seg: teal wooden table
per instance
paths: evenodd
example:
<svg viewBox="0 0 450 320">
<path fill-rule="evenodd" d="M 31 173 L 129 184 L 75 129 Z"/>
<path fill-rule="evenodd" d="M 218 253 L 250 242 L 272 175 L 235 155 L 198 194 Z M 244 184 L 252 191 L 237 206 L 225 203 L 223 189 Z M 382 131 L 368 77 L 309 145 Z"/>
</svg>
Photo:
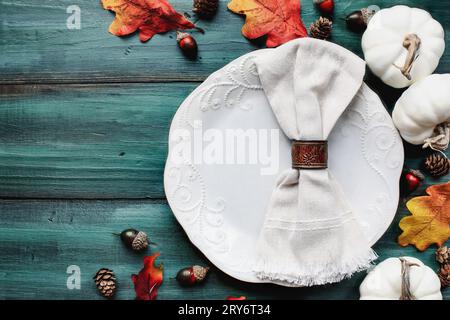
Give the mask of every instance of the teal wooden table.
<svg viewBox="0 0 450 320">
<path fill-rule="evenodd" d="M 119 280 L 117 299 L 134 299 L 134 290 L 129 276 L 141 268 L 143 255 L 128 251 L 112 233 L 130 227 L 145 230 L 158 245 L 151 250 L 162 252 L 159 260 L 165 264 L 165 280 L 159 292 L 159 299 L 223 299 L 229 295 L 244 295 L 249 298 L 336 299 L 356 299 L 364 271 L 338 284 L 309 288 L 292 289 L 269 285 L 248 284 L 233 279 L 218 270 L 213 270 L 206 284 L 193 288 L 180 288 L 173 277 L 179 268 L 193 264 L 208 264 L 206 258 L 192 246 L 172 215 L 165 198 L 163 187 L 163 169 L 167 151 L 167 136 L 171 119 L 182 100 L 212 72 L 245 53 L 260 48 L 261 41 L 249 42 L 239 34 L 244 19 L 226 10 L 226 1 L 221 1 L 218 15 L 212 21 L 199 21 L 198 25 L 206 30 L 206 34 L 195 33 L 200 49 L 197 61 L 187 60 L 177 48 L 173 33 L 158 35 L 147 43 L 140 43 L 137 36 L 119 38 L 107 33 L 114 14 L 102 9 L 98 0 L 1 0 L 0 15 L 0 299 L 100 299 L 91 278 L 99 267 L 108 267 L 115 271 Z M 447 46 L 450 35 L 450 7 L 448 1 L 420 0 L 389 1 L 343 0 L 337 2 L 333 40 L 361 56 L 360 35 L 347 31 L 342 17 L 353 10 L 373 4 L 385 7 L 395 4 L 405 4 L 426 9 L 445 27 Z M 396 219 L 375 248 L 381 260 L 391 256 L 409 255 L 417 257 L 435 269 L 434 247 L 420 254 L 414 247 L 400 247 L 396 242 L 399 219 L 408 214 L 401 199 Z M 380 96 L 390 111 L 402 91 L 389 89 L 369 74 L 366 81 Z M 75 264 L 81 268 L 81 289 L 68 290 L 66 268 Z M 81 30 L 66 28 L 67 8 L 76 4 L 81 10 Z M 302 15 L 307 26 L 319 16 L 310 0 L 302 0 Z M 417 168 L 424 155 L 419 149 L 407 146 L 407 166 Z M 191 0 L 171 0 L 172 5 L 180 12 L 190 12 Z M 450 49 L 446 50 L 437 72 L 450 73 Z M 448 176 L 438 180 L 427 179 L 415 194 L 422 194 L 427 185 L 448 181 Z M 444 296 L 450 299 L 450 292 L 446 289 Z"/>
</svg>

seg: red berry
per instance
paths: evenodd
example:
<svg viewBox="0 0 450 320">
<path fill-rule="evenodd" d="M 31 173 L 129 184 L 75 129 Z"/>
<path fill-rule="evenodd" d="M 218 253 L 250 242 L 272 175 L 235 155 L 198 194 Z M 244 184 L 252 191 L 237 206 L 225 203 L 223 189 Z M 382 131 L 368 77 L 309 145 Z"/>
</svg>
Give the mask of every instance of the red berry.
<svg viewBox="0 0 450 320">
<path fill-rule="evenodd" d="M 322 14 L 326 15 L 330 15 L 333 14 L 334 8 L 334 0 L 314 0 L 314 4 L 318 7 Z"/>
<path fill-rule="evenodd" d="M 417 170 L 407 170 L 402 173 L 401 180 L 401 184 L 400 184 L 402 195 L 406 195 L 415 191 L 419 186 L 424 178 L 423 174 L 419 171 Z"/>
<path fill-rule="evenodd" d="M 408 188 L 411 192 L 417 189 L 420 184 L 420 180 L 415 176 L 411 173 L 407 173 L 405 176 L 405 178 L 408 184 Z"/>
<path fill-rule="evenodd" d="M 196 40 L 189 34 L 187 33 L 177 31 L 177 41 L 180 48 L 185 55 L 190 58 L 194 58 L 197 56 L 198 48 Z"/>
</svg>

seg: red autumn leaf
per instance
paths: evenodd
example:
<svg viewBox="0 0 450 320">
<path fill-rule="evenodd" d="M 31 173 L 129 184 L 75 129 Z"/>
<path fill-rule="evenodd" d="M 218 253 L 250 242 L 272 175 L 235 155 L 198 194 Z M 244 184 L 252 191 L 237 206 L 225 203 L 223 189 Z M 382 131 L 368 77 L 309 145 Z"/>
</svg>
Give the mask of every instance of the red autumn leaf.
<svg viewBox="0 0 450 320">
<path fill-rule="evenodd" d="M 115 19 L 111 24 L 109 28 L 109 32 L 118 36 L 125 36 L 139 30 L 139 37 L 142 42 L 149 41 L 155 34 L 167 32 L 176 29 L 188 29 L 195 28 L 195 25 L 188 20 L 181 14 L 174 10 L 172 6 L 165 0 L 101 0 L 104 9 L 114 11 L 116 14 Z"/>
<path fill-rule="evenodd" d="M 229 296 L 225 299 L 228 300 L 246 300 L 246 296 L 235 297 L 233 296 Z"/>
<path fill-rule="evenodd" d="M 307 37 L 307 32 L 300 16 L 300 0 L 232 0 L 228 5 L 228 9 L 235 13 L 247 16 L 242 30 L 242 34 L 247 38 L 254 39 L 267 35 L 266 47 L 275 47 L 296 38 Z"/>
<path fill-rule="evenodd" d="M 155 259 L 159 256 L 159 252 L 152 255 L 144 257 L 144 266 L 137 275 L 133 274 L 131 277 L 132 281 L 133 282 L 137 300 L 154 300 L 157 295 L 157 291 L 158 287 L 162 284 L 163 280 L 163 267 L 161 263 L 158 267 L 155 264 Z"/>
</svg>

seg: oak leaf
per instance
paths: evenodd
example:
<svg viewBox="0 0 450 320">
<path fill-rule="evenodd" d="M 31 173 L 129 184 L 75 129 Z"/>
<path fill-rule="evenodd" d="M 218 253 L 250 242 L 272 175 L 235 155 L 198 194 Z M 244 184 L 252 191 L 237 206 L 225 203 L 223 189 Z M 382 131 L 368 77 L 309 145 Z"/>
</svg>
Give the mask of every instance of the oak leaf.
<svg viewBox="0 0 450 320">
<path fill-rule="evenodd" d="M 418 250 L 423 251 L 432 244 L 442 245 L 447 241 L 450 236 L 450 230 L 449 226 L 450 220 L 450 181 L 444 184 L 434 185 L 427 188 L 426 192 L 429 196 L 421 196 L 413 198 L 407 202 L 406 206 L 412 215 L 402 218 L 399 225 L 403 232 L 398 238 L 398 242 L 402 247 L 411 244 L 415 245 Z"/>
<path fill-rule="evenodd" d="M 139 37 L 142 42 L 149 41 L 155 34 L 167 32 L 176 29 L 188 29 L 195 28 L 194 24 L 188 20 L 181 14 L 174 10 L 172 6 L 165 0 L 101 0 L 104 9 L 115 12 L 115 19 L 111 24 L 109 28 L 109 32 L 118 36 L 125 36 L 139 30 Z"/>
<path fill-rule="evenodd" d="M 159 252 L 149 256 L 144 256 L 144 266 L 137 275 L 133 274 L 131 277 L 134 287 L 136 295 L 136 300 L 154 300 L 157 295 L 157 291 L 158 287 L 162 284 L 163 280 L 163 265 L 156 266 L 155 263 L 156 258 L 159 256 Z"/>
<path fill-rule="evenodd" d="M 266 47 L 275 47 L 295 38 L 307 37 L 307 32 L 300 16 L 300 0 L 232 0 L 228 5 L 228 9 L 235 13 L 247 16 L 241 33 L 248 39 L 255 39 L 267 35 Z"/>
</svg>

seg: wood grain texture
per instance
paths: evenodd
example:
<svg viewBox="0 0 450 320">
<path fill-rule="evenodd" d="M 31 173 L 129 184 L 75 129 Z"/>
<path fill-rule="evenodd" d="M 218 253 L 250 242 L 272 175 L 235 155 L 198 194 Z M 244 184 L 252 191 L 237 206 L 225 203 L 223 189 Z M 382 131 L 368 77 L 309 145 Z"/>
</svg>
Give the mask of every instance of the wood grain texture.
<svg viewBox="0 0 450 320">
<path fill-rule="evenodd" d="M 99 299 L 92 277 L 99 268 L 106 267 L 113 269 L 118 277 L 118 292 L 117 299 L 134 299 L 134 293 L 130 275 L 139 271 L 142 266 L 142 258 L 144 254 L 137 254 L 124 247 L 117 236 L 112 234 L 130 226 L 146 231 L 157 245 L 151 249 L 153 252 L 160 251 L 161 255 L 157 262 L 163 262 L 165 279 L 159 291 L 158 299 L 223 299 L 229 295 L 244 295 L 251 299 L 357 299 L 359 295 L 359 285 L 365 275 L 364 271 L 338 284 L 309 288 L 285 288 L 273 285 L 261 284 L 250 284 L 238 281 L 214 268 L 204 285 L 192 288 L 181 288 L 174 278 L 180 268 L 193 264 L 208 265 L 208 261 L 191 245 L 172 215 L 166 203 L 158 201 L 51 201 L 24 200 L 20 201 L 0 200 L 0 238 L 1 242 L 0 269 L 0 299 Z M 405 255 L 416 256 L 433 268 L 437 268 L 432 250 L 421 253 L 411 247 L 403 248 L 394 243 L 398 233 L 396 221 L 387 233 L 378 243 L 375 248 L 380 256 L 380 261 L 388 257 Z M 65 271 L 69 265 L 78 265 L 81 269 L 81 290 L 68 290 L 66 284 L 68 275 Z M 445 298 L 450 298 L 450 290 L 443 291 Z"/>
<path fill-rule="evenodd" d="M 226 6 L 227 0 L 221 0 L 218 15 L 211 21 L 199 21 L 198 25 L 207 31 L 204 35 L 194 32 L 200 48 L 200 58 L 196 61 L 187 60 L 177 48 L 173 32 L 156 36 L 147 43 L 140 43 L 137 35 L 120 38 L 109 34 L 107 30 L 114 17 L 112 13 L 102 9 L 99 0 L 63 0 L 59 1 L 45 0 L 40 1 L 26 0 L 2 0 L 0 14 L 1 25 L 0 30 L 0 83 L 38 83 L 137 82 L 160 81 L 199 81 L 232 60 L 254 49 L 260 48 L 264 41 L 249 41 L 242 37 L 240 30 L 243 24 L 243 18 L 227 10 Z M 446 1 L 416 0 L 380 0 L 372 3 L 365 0 L 341 0 L 336 6 L 333 36 L 331 40 L 361 55 L 360 35 L 347 31 L 343 17 L 352 11 L 372 4 L 387 7 L 397 4 L 404 4 L 423 8 L 429 11 L 446 29 L 446 43 L 450 38 L 450 9 Z M 69 16 L 65 10 L 70 5 L 78 5 L 81 10 L 81 30 L 69 30 L 66 26 L 66 20 Z M 312 4 L 312 0 L 304 0 L 302 4 L 302 17 L 307 27 L 320 15 Z M 191 12 L 192 1 L 172 0 L 173 7 L 181 12 Z M 447 49 L 440 66 L 450 65 L 450 54 Z M 440 67 L 438 71 L 446 71 Z"/>
<path fill-rule="evenodd" d="M 167 150 L 168 134 L 171 120 L 180 103 L 196 87 L 196 83 L 167 83 L 163 84 L 53 85 L 11 85 L 0 87 L 0 179 L 2 183 L 0 197 L 21 198 L 72 198 L 85 199 L 146 198 L 160 199 L 165 198 L 163 187 L 163 173 Z M 367 83 L 376 90 L 390 111 L 402 91 L 389 88 L 369 73 Z M 419 168 L 426 153 L 420 148 L 407 145 L 407 165 L 412 168 Z M 447 175 L 439 181 L 449 180 Z"/>
<path fill-rule="evenodd" d="M 162 178 L 166 154 L 169 126 L 173 115 L 178 106 L 195 86 L 188 83 L 175 83 L 162 86 L 158 84 L 148 84 L 92 86 L 75 85 L 61 86 L 34 86 L 4 87 L 0 100 L 0 178 L 2 185 L 0 196 L 6 197 L 59 198 L 164 198 Z"/>
</svg>

